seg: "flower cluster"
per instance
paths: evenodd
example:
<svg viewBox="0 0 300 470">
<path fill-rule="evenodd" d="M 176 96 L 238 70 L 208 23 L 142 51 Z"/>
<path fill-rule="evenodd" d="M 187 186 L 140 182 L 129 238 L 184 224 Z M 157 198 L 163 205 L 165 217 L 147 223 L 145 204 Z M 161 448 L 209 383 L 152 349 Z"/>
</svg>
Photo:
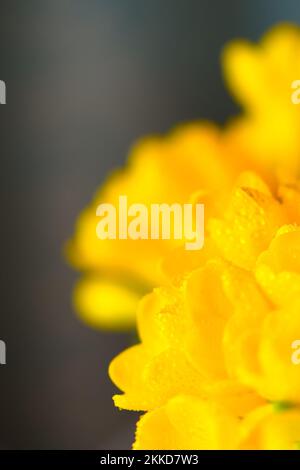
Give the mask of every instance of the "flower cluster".
<svg viewBox="0 0 300 470">
<path fill-rule="evenodd" d="M 163 138 L 154 138 L 141 142 L 134 151 L 129 167 L 114 176 L 79 220 L 77 233 L 70 246 L 71 254 L 89 273 L 77 293 L 81 311 L 103 325 L 103 309 L 96 297 L 105 283 L 125 297 L 124 301 L 107 302 L 106 323 L 128 320 L 132 305 L 140 298 L 135 281 L 145 289 L 159 284 L 138 303 L 137 320 L 140 343 L 123 352 L 111 362 L 110 376 L 123 393 L 113 398 L 120 409 L 145 411 L 137 425 L 134 449 L 297 449 L 300 444 L 300 369 L 291 360 L 293 340 L 300 339 L 300 108 L 291 102 L 291 83 L 300 76 L 300 30 L 290 25 L 282 25 L 271 30 L 257 46 L 240 40 L 225 48 L 223 56 L 225 75 L 230 89 L 244 108 L 244 113 L 221 130 L 207 123 L 190 124 Z M 113 201 L 122 193 L 146 203 L 197 198 L 206 204 L 206 236 L 204 249 L 198 252 L 186 252 L 181 245 L 170 241 L 97 241 L 94 234 L 94 210 L 100 198 Z M 117 276 L 121 272 L 132 280 L 130 294 Z M 90 290 L 94 282 L 94 297 Z"/>
<path fill-rule="evenodd" d="M 220 201 L 229 190 L 239 172 L 239 164 L 234 164 L 234 157 L 228 144 L 227 157 L 225 158 L 220 130 L 210 123 L 191 123 L 176 129 L 166 137 L 152 137 L 141 140 L 132 150 L 127 168 L 116 171 L 95 196 L 93 201 L 82 213 L 78 219 L 75 236 L 68 242 L 67 249 L 68 258 L 74 266 L 85 273 L 75 287 L 74 296 L 75 307 L 83 319 L 93 326 L 104 328 L 131 328 L 135 325 L 137 304 L 140 298 L 152 288 L 168 281 L 161 268 L 161 262 L 168 253 L 181 243 L 175 240 L 133 240 L 129 239 L 99 240 L 96 235 L 97 220 L 95 215 L 98 205 L 103 202 L 118 206 L 120 195 L 127 195 L 128 205 L 138 202 L 150 208 L 151 203 L 166 204 L 178 203 L 183 204 L 189 201 L 191 194 L 198 192 L 201 197 L 201 202 L 205 202 L 206 213 L 209 214 L 209 206 L 217 204 L 217 199 L 208 205 L 208 196 L 219 194 Z"/>
</svg>

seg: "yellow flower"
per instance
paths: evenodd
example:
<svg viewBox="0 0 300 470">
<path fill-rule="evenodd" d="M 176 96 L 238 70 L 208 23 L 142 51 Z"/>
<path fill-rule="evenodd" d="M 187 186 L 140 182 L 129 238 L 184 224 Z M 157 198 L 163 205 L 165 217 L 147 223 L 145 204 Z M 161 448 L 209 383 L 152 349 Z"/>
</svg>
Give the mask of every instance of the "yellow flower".
<svg viewBox="0 0 300 470">
<path fill-rule="evenodd" d="M 288 204 L 271 194 L 267 187 L 257 176 L 248 173 L 240 176 L 222 217 L 211 217 L 208 223 L 209 247 L 188 275 L 185 269 L 188 264 L 184 262 L 177 269 L 183 273 L 181 283 L 177 280 L 173 286 L 156 289 L 141 301 L 137 318 L 141 343 L 124 352 L 111 362 L 110 377 L 125 394 L 115 396 L 115 403 L 119 408 L 147 411 L 138 426 L 135 448 L 163 446 L 182 449 L 189 448 L 189 444 L 198 448 L 237 448 L 238 444 L 234 436 L 242 436 L 244 419 L 258 407 L 269 402 L 289 402 L 296 406 L 300 405 L 300 373 L 291 360 L 292 342 L 299 337 L 300 329 L 298 292 L 300 287 L 299 266 L 300 226 L 295 225 L 291 200 Z M 191 440 L 183 431 L 192 415 L 191 428 L 195 439 Z M 281 291 L 275 287 L 281 283 Z M 183 405 L 186 401 L 186 413 Z M 223 421 L 229 422 L 225 427 Z"/>
<path fill-rule="evenodd" d="M 171 240 L 99 240 L 96 235 L 97 218 L 96 209 L 100 203 L 110 203 L 117 206 L 119 195 L 127 195 L 128 205 L 135 203 L 142 203 L 148 206 L 152 203 L 188 203 L 192 193 L 201 190 L 201 202 L 206 202 L 206 213 L 217 210 L 217 200 L 210 203 L 209 196 L 220 192 L 220 205 L 237 171 L 233 163 L 232 153 L 226 154 L 219 130 L 210 124 L 204 123 L 196 123 L 184 126 L 164 137 L 155 137 L 142 140 L 132 150 L 127 167 L 114 173 L 96 195 L 90 205 L 83 211 L 78 220 L 74 237 L 67 245 L 67 254 L 70 261 L 75 267 L 84 272 L 84 276 L 75 289 L 74 298 L 75 306 L 82 318 L 92 325 L 108 328 L 132 327 L 135 323 L 135 313 L 138 299 L 152 287 L 166 282 L 160 266 L 161 260 L 181 241 Z"/>
<path fill-rule="evenodd" d="M 113 398 L 119 408 L 146 411 L 138 423 L 134 449 L 294 449 L 300 446 L 300 371 L 292 361 L 293 343 L 300 338 L 300 184 L 300 109 L 291 103 L 291 83 L 300 76 L 300 33 L 295 27 L 279 26 L 266 35 L 258 47 L 241 41 L 228 47 L 224 56 L 227 78 L 235 94 L 246 109 L 246 113 L 227 129 L 222 140 L 227 152 L 231 147 L 234 158 L 241 157 L 240 167 L 253 171 L 243 172 L 222 200 L 222 211 L 211 211 L 206 218 L 206 245 L 201 254 L 190 254 L 178 247 L 166 257 L 162 266 L 170 281 L 169 286 L 157 288 L 140 302 L 137 319 L 141 343 L 126 351 L 112 361 L 109 375 L 123 393 Z M 216 193 L 212 197 L 217 208 L 220 195 Z"/>
<path fill-rule="evenodd" d="M 298 28 L 290 25 L 280 25 L 267 34 L 258 46 L 242 41 L 233 42 L 225 50 L 223 57 L 225 76 L 233 93 L 246 109 L 245 115 L 239 118 L 223 133 L 210 124 L 204 123 L 185 125 L 164 138 L 156 137 L 144 139 L 133 148 L 126 168 L 115 172 L 97 193 L 92 202 L 82 213 L 77 222 L 75 235 L 67 246 L 67 256 L 73 266 L 83 272 L 83 277 L 75 289 L 74 298 L 75 307 L 83 319 L 92 325 L 107 328 L 126 328 L 134 326 L 136 306 L 139 298 L 153 286 L 165 283 L 166 278 L 161 269 L 161 261 L 171 255 L 175 240 L 99 240 L 95 234 L 97 206 L 102 202 L 117 204 L 118 196 L 126 194 L 130 203 L 139 202 L 147 205 L 156 202 L 187 202 L 193 192 L 198 192 L 200 198 L 206 207 L 206 214 L 220 211 L 234 178 L 240 171 L 249 170 L 258 171 L 274 190 L 277 174 L 285 182 L 291 183 L 291 175 L 299 174 L 300 130 L 300 106 L 293 105 L 291 99 L 293 81 L 300 77 L 300 36 Z"/>
<path fill-rule="evenodd" d="M 230 44 L 223 55 L 226 78 L 234 94 L 246 111 L 222 132 L 207 123 L 188 125 L 163 138 L 145 139 L 133 150 L 128 167 L 114 174 L 79 218 L 75 235 L 68 246 L 69 257 L 75 266 L 86 273 L 75 290 L 75 302 L 83 318 L 94 325 L 109 327 L 130 326 L 135 322 L 135 307 L 137 303 L 137 324 L 140 343 L 124 351 L 111 362 L 109 374 L 122 393 L 113 398 L 119 408 L 144 412 L 137 425 L 134 449 L 266 449 L 299 447 L 300 429 L 300 371 L 292 360 L 293 342 L 300 339 L 300 108 L 291 102 L 292 82 L 300 78 L 300 31 L 294 26 L 282 25 L 269 32 L 258 46 L 242 41 Z M 194 198 L 206 204 L 205 247 L 199 252 L 184 251 L 181 240 L 97 240 L 95 209 L 101 201 L 116 204 L 121 194 L 127 195 L 130 203 L 184 203 Z M 155 288 L 138 302 L 142 294 Z"/>
<path fill-rule="evenodd" d="M 245 109 L 245 115 L 232 124 L 229 130 L 230 138 L 234 140 L 236 145 L 242 148 L 244 153 L 255 162 L 262 171 L 266 168 L 271 170 L 277 169 L 283 179 L 293 177 L 300 172 L 300 162 L 299 158 L 300 146 L 300 106 L 292 103 L 293 82 L 300 79 L 300 28 L 287 24 L 283 24 L 273 28 L 264 36 L 260 44 L 256 45 L 244 40 L 234 41 L 225 48 L 223 56 L 224 71 L 226 80 L 232 93 Z"/>
<path fill-rule="evenodd" d="M 298 221 L 292 218 L 283 201 L 279 203 L 272 196 L 247 188 L 243 188 L 247 197 L 241 196 L 240 189 L 233 192 L 233 196 L 223 220 L 211 220 L 211 234 L 223 257 L 235 265 L 251 273 L 255 282 L 267 301 L 266 306 L 260 301 L 260 307 L 253 304 L 254 293 L 244 297 L 241 307 L 235 302 L 235 312 L 226 325 L 224 332 L 224 350 L 228 370 L 240 383 L 249 386 L 266 399 L 274 401 L 287 401 L 296 402 L 300 401 L 300 373 L 291 360 L 291 343 L 299 337 L 300 329 L 299 311 L 300 275 L 300 225 L 293 225 Z M 250 284 L 247 280 L 247 290 Z M 243 293 L 247 292 L 243 287 Z"/>
</svg>

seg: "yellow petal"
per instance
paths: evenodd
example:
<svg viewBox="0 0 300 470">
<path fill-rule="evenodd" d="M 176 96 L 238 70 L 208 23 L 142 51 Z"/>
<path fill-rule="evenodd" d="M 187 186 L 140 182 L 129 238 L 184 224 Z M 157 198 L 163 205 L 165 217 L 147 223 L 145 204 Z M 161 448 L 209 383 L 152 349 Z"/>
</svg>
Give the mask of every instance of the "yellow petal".
<svg viewBox="0 0 300 470">
<path fill-rule="evenodd" d="M 285 309 L 269 315 L 264 322 L 261 333 L 261 338 L 258 353 L 262 371 L 262 375 L 257 382 L 257 388 L 262 395 L 273 401 L 283 401 L 300 403 L 300 374 L 299 367 L 292 362 L 292 356 L 293 352 L 292 345 L 294 341 L 299 339 L 300 326 L 299 309 L 300 306 L 299 301 Z"/>
<path fill-rule="evenodd" d="M 152 293 L 145 296 L 141 301 L 138 308 L 137 318 L 137 322 L 139 334 L 145 348 L 150 351 L 152 355 L 158 354 L 168 348 L 179 347 L 181 343 L 181 338 L 185 335 L 186 321 L 183 311 L 184 307 L 182 289 L 176 289 L 172 287 L 163 287 L 155 289 Z"/>
<path fill-rule="evenodd" d="M 124 395 L 118 395 L 114 397 L 116 406 L 127 409 L 140 410 L 150 410 L 163 405 L 171 398 L 181 393 L 191 393 L 200 394 L 203 387 L 203 378 L 187 359 L 184 352 L 176 349 L 168 349 L 152 357 L 141 344 L 125 351 L 115 358 L 112 362 L 109 370 L 110 376 L 113 381 L 119 388 L 125 392 Z"/>
<path fill-rule="evenodd" d="M 288 308 L 280 311 L 273 312 L 261 318 L 257 318 L 256 326 L 253 324 L 245 327 L 245 322 L 237 323 L 235 331 L 232 322 L 229 328 L 227 342 L 231 338 L 233 343 L 229 363 L 235 376 L 243 384 L 256 391 L 259 395 L 267 400 L 273 401 L 299 403 L 300 391 L 300 380 L 299 367 L 292 362 L 292 356 L 294 352 L 292 345 L 294 341 L 299 339 L 300 324 L 299 315 L 299 301 Z"/>
<path fill-rule="evenodd" d="M 292 223 L 300 225 L 300 187 L 298 182 L 294 182 L 287 185 L 282 185 L 279 189 L 279 196 L 282 200 L 285 208 L 289 216 L 289 220 L 291 224 Z"/>
<path fill-rule="evenodd" d="M 190 277 L 187 284 L 187 306 L 190 322 L 187 331 L 185 339 L 187 353 L 190 359 L 201 372 L 209 378 L 223 378 L 226 373 L 223 358 L 222 341 L 224 329 L 228 318 L 232 312 L 232 305 L 229 301 L 224 292 L 221 276 L 222 266 L 216 262 L 210 262 L 205 267 L 194 272 Z"/>
<path fill-rule="evenodd" d="M 239 40 L 228 44 L 225 48 L 223 54 L 223 64 L 224 74 L 231 91 L 238 100 L 244 104 L 247 108 L 262 107 L 262 104 L 259 103 L 259 98 L 264 99 L 265 95 L 264 92 L 268 84 L 268 79 L 272 77 L 266 76 L 263 57 L 252 44 L 244 40 Z"/>
<path fill-rule="evenodd" d="M 281 178 L 288 179 L 299 172 L 299 144 L 300 122 L 300 107 L 292 103 L 292 83 L 299 78 L 300 70 L 300 29 L 294 25 L 282 24 L 271 29 L 265 36 L 259 44 L 255 45 L 245 41 L 235 41 L 226 47 L 223 56 L 223 62 L 225 77 L 230 89 L 239 102 L 245 107 L 246 115 L 240 119 L 235 131 L 239 134 L 238 139 L 243 154 L 245 151 L 250 159 L 269 171 L 277 171 Z"/>
<path fill-rule="evenodd" d="M 142 449 L 172 450 L 231 449 L 235 448 L 238 423 L 237 419 L 229 414 L 220 406 L 212 402 L 207 402 L 192 396 L 178 396 L 168 402 L 165 406 L 143 416 L 138 423 L 135 443 L 133 447 L 137 450 Z"/>
<path fill-rule="evenodd" d="M 267 250 L 262 253 L 258 259 L 256 269 L 256 277 L 259 283 L 273 303 L 278 306 L 289 305 L 300 296 L 300 227 L 291 225 L 282 227 L 277 233 Z"/>
<path fill-rule="evenodd" d="M 135 322 L 137 306 L 139 299 L 139 293 L 123 285 L 108 279 L 100 278 L 93 276 L 86 276 L 79 281 L 75 286 L 73 298 L 75 307 L 82 319 L 91 326 L 98 328 L 112 329 L 116 328 L 121 329 L 130 329 L 134 326 Z"/>
<path fill-rule="evenodd" d="M 267 248 L 272 238 L 280 226 L 284 224 L 287 218 L 278 202 L 270 196 L 255 189 L 247 187 L 239 187 L 234 190 L 231 201 L 223 219 L 212 219 L 209 223 L 209 231 L 219 250 L 227 260 L 240 267 L 246 269 L 252 269 L 255 265 L 258 255 Z"/>
<path fill-rule="evenodd" d="M 239 448 L 244 449 L 269 450 L 299 450 L 300 434 L 300 415 L 299 408 L 293 407 L 288 408 L 282 411 L 277 411 L 273 405 L 268 405 L 257 409 L 247 416 L 241 427 L 241 438 Z"/>
</svg>

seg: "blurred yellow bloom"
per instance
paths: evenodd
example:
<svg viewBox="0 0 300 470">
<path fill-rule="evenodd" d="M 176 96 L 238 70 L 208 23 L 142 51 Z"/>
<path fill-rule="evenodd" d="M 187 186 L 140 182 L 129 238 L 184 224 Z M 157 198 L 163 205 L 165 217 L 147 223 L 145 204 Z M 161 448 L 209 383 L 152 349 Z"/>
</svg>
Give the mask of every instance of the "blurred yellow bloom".
<svg viewBox="0 0 300 470">
<path fill-rule="evenodd" d="M 257 46 L 240 40 L 226 47 L 223 58 L 226 78 L 234 94 L 246 110 L 222 132 L 205 123 L 185 126 L 165 137 L 144 140 L 134 149 L 127 168 L 114 174 L 79 219 L 76 232 L 68 247 L 69 256 L 75 266 L 86 273 L 75 290 L 75 300 L 81 315 L 91 324 L 108 327 L 133 324 L 137 302 L 137 323 L 140 343 L 126 350 L 111 362 L 109 374 L 122 393 L 113 398 L 119 408 L 146 412 L 138 422 L 134 449 L 294 449 L 300 446 L 300 369 L 292 362 L 293 342 L 300 339 L 300 108 L 291 102 L 292 82 L 300 78 L 300 32 L 296 27 L 283 25 L 272 29 Z M 120 194 L 128 195 L 129 202 L 141 202 L 147 205 L 156 202 L 173 203 L 199 199 L 206 206 L 205 247 L 199 252 L 184 251 L 181 241 L 153 240 L 121 240 L 99 241 L 95 235 L 95 210 L 100 201 L 115 203 Z M 153 285 L 155 289 L 138 301 Z"/>
<path fill-rule="evenodd" d="M 300 106 L 293 105 L 291 99 L 293 91 L 292 86 L 293 81 L 300 79 L 300 31 L 298 27 L 286 23 L 273 28 L 264 36 L 260 44 L 256 45 L 244 40 L 234 41 L 225 48 L 223 56 L 224 71 L 226 80 L 232 93 L 245 109 L 245 114 L 229 127 L 230 136 L 249 158 L 254 160 L 261 169 L 277 170 L 283 179 L 288 179 L 300 173 L 300 161 L 299 157 L 300 147 Z"/>
<path fill-rule="evenodd" d="M 85 273 L 83 278 L 75 288 L 74 299 L 75 306 L 82 318 L 93 326 L 112 328 L 132 327 L 135 323 L 135 316 L 137 300 L 152 287 L 165 282 L 165 277 L 160 265 L 162 258 L 181 242 L 177 240 L 99 240 L 96 235 L 97 216 L 96 209 L 101 202 L 117 205 L 120 194 L 128 197 L 128 205 L 139 202 L 148 206 L 152 203 L 188 203 L 194 191 L 201 194 L 201 202 L 205 202 L 206 213 L 217 211 L 217 203 L 220 207 L 224 196 L 230 187 L 237 170 L 234 165 L 231 151 L 226 154 L 219 130 L 210 124 L 204 123 L 185 125 L 164 137 L 155 137 L 144 139 L 133 148 L 126 168 L 115 172 L 95 196 L 91 204 L 83 211 L 78 220 L 74 237 L 67 245 L 67 256 L 74 266 Z M 210 202 L 210 195 L 219 193 L 221 197 Z"/>
<path fill-rule="evenodd" d="M 195 191 L 199 196 L 200 202 L 205 203 L 206 216 L 222 209 L 227 193 L 239 172 L 245 170 L 258 171 L 273 188 L 278 174 L 284 183 L 294 183 L 294 176 L 299 173 L 300 131 L 300 107 L 291 104 L 291 83 L 300 76 L 300 36 L 298 28 L 288 25 L 282 25 L 275 28 L 264 37 L 260 45 L 253 45 L 244 41 L 234 42 L 225 48 L 223 59 L 225 76 L 234 94 L 245 107 L 245 115 L 237 119 L 224 133 L 209 123 L 197 123 L 184 126 L 164 137 L 145 138 L 132 149 L 127 168 L 115 172 L 97 193 L 92 202 L 82 213 L 77 222 L 75 235 L 67 246 L 67 255 L 72 265 L 84 273 L 84 277 L 75 289 L 74 296 L 75 307 L 85 321 L 92 325 L 107 328 L 131 328 L 135 322 L 135 312 L 138 299 L 152 287 L 164 283 L 166 278 L 161 268 L 161 261 L 172 254 L 172 248 L 180 243 L 173 240 L 100 240 L 95 236 L 96 208 L 102 202 L 116 204 L 120 195 L 127 194 L 129 204 L 137 202 L 147 205 L 154 203 L 187 203 Z"/>
</svg>

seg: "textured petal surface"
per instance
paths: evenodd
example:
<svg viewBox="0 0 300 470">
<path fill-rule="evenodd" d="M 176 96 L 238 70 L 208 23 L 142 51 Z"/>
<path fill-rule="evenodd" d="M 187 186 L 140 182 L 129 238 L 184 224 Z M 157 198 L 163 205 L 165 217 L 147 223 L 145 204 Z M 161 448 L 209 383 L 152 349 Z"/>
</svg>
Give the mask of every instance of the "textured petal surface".
<svg viewBox="0 0 300 470">
<path fill-rule="evenodd" d="M 171 449 L 175 450 L 204 449 L 231 449 L 235 448 L 237 444 L 236 440 L 237 434 L 238 419 L 228 413 L 219 405 L 213 402 L 204 401 L 192 396 L 179 396 L 168 402 L 165 406 L 147 414 L 142 417 L 137 425 L 136 440 L 134 445 L 134 449 Z M 226 433 L 222 432 L 226 428 Z"/>
</svg>

